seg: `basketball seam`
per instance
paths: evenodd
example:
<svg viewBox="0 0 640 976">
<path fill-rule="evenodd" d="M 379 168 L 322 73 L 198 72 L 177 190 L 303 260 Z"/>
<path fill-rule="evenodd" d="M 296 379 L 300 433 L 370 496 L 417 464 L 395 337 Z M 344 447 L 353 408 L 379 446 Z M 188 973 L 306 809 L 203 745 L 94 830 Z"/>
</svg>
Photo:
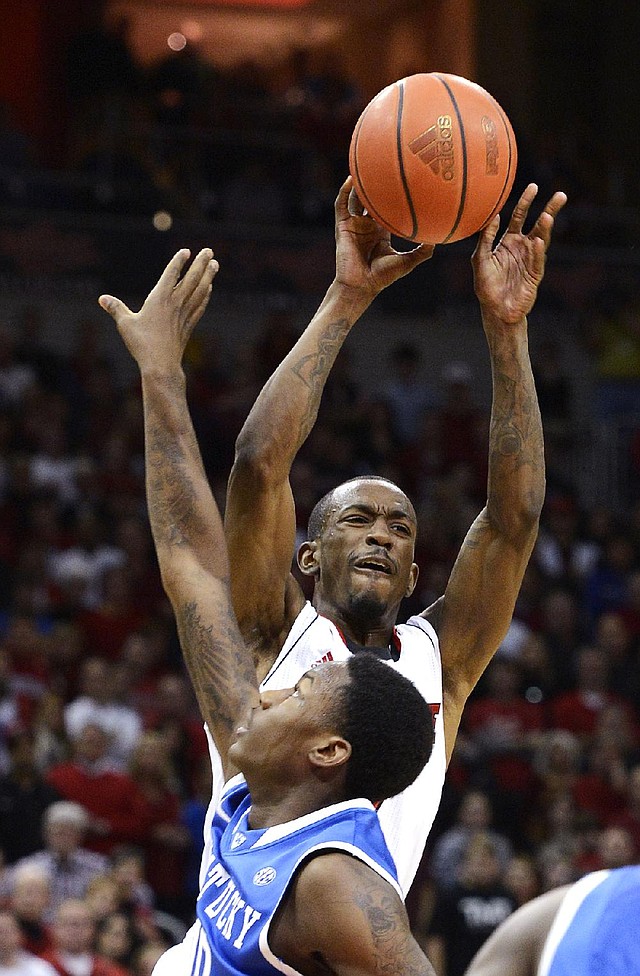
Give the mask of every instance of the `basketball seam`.
<svg viewBox="0 0 640 976">
<path fill-rule="evenodd" d="M 510 178 L 513 158 L 512 141 L 511 135 L 506 121 L 507 117 L 500 105 L 489 93 L 487 93 L 493 102 L 498 112 L 501 121 L 504 127 L 507 138 L 508 150 L 508 164 L 505 178 L 502 189 L 498 197 L 498 201 L 493 209 L 482 225 L 481 229 L 488 224 L 502 207 L 505 201 L 503 197 Z"/>
<path fill-rule="evenodd" d="M 354 140 L 354 150 L 353 154 L 355 173 L 358 185 L 358 195 L 367 212 L 380 224 L 388 229 L 392 233 L 399 237 L 404 238 L 403 234 L 395 228 L 387 221 L 383 219 L 371 202 L 365 190 L 363 182 L 360 177 L 358 162 L 358 142 L 361 130 L 367 110 L 365 110 L 358 123 Z"/>
<path fill-rule="evenodd" d="M 396 125 L 396 143 L 398 160 L 401 180 L 410 211 L 412 222 L 412 230 L 411 239 L 415 239 L 418 232 L 418 221 L 406 176 L 403 159 L 401 132 L 404 101 L 404 82 L 398 82 L 399 96 Z"/>
<path fill-rule="evenodd" d="M 462 181 L 458 211 L 452 227 L 448 235 L 442 240 L 441 244 L 446 244 L 454 234 L 459 224 L 463 214 L 466 201 L 467 185 L 467 152 L 466 139 L 463 120 L 456 100 L 450 87 L 441 75 L 435 75 L 443 85 L 448 94 L 459 123 L 460 129 L 462 156 Z"/>
</svg>

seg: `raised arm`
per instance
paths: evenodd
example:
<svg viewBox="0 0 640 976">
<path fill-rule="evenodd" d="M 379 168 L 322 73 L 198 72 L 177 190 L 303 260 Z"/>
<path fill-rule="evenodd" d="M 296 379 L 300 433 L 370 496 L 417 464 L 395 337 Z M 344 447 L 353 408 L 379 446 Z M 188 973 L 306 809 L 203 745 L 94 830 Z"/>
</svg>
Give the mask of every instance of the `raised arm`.
<svg viewBox="0 0 640 976">
<path fill-rule="evenodd" d="M 544 451 L 542 426 L 528 350 L 527 316 L 533 307 L 544 272 L 545 261 L 555 217 L 567 200 L 563 193 L 554 194 L 528 234 L 522 229 L 538 188 L 531 183 L 522 194 L 500 243 L 493 248 L 500 218 L 496 218 L 481 234 L 473 258 L 474 281 L 491 359 L 493 396 L 490 431 L 488 493 L 487 504 L 469 530 L 455 564 L 443 598 L 425 612 L 438 631 L 443 663 L 445 737 L 450 757 L 465 701 L 507 632 L 519 590 L 537 534 L 545 490 Z"/>
<path fill-rule="evenodd" d="M 299 972 L 329 971 L 339 976 L 434 976 L 433 968 L 411 933 L 406 910 L 402 901 L 389 884 L 369 867 L 358 860 L 342 853 L 319 856 L 303 866 L 270 931 L 269 944 L 280 959 Z"/>
<path fill-rule="evenodd" d="M 173 258 L 139 312 L 133 313 L 120 300 L 103 294 L 98 302 L 111 314 L 128 349 L 139 366 L 142 384 L 145 437 L 146 488 L 149 515 L 164 588 L 173 606 L 183 653 L 203 717 L 213 736 L 227 773 L 226 756 L 232 734 L 259 700 L 255 670 L 249 650 L 241 638 L 231 605 L 227 551 L 221 518 L 207 482 L 187 408 L 182 358 L 188 339 L 207 306 L 218 265 L 209 249 L 202 250 L 181 279 L 190 253 L 183 249 Z"/>
<path fill-rule="evenodd" d="M 235 462 L 230 476 L 225 513 L 225 528 L 230 554 L 232 595 L 241 630 L 256 654 L 268 661 L 278 652 L 291 623 L 301 608 L 303 597 L 290 574 L 295 538 L 295 512 L 289 477 L 293 461 L 315 423 L 324 386 L 338 353 L 351 329 L 379 292 L 431 256 L 434 248 L 424 245 L 404 254 L 391 248 L 390 235 L 364 214 L 349 179 L 343 184 L 335 204 L 336 276 L 308 327 L 263 388 L 247 419 L 237 441 Z"/>
</svg>

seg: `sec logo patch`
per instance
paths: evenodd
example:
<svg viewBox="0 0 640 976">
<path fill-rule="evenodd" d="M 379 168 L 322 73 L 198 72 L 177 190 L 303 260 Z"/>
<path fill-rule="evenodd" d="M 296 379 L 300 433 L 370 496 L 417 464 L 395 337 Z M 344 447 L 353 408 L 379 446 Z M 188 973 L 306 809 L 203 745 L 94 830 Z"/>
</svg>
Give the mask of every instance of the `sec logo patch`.
<svg viewBox="0 0 640 976">
<path fill-rule="evenodd" d="M 258 886 L 265 886 L 271 883 L 276 878 L 276 870 L 272 867 L 264 867 L 256 872 L 253 878 L 253 883 Z"/>
</svg>

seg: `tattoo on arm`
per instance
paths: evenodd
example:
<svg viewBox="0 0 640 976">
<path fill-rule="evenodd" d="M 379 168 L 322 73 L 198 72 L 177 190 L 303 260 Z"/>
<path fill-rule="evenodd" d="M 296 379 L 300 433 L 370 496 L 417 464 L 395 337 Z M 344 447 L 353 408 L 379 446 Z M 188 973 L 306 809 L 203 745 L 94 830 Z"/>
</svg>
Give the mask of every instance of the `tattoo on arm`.
<svg viewBox="0 0 640 976">
<path fill-rule="evenodd" d="M 193 519 L 195 492 L 192 481 L 186 473 L 184 453 L 175 444 L 171 438 L 166 436 L 161 428 L 152 428 L 149 432 L 149 445 L 147 451 L 148 508 L 157 543 L 171 547 L 185 545 L 188 540 L 188 530 Z"/>
<path fill-rule="evenodd" d="M 143 377 L 143 400 L 145 412 L 145 449 L 147 502 L 152 531 L 165 588 L 173 606 L 183 655 L 204 718 L 210 727 L 223 757 L 228 737 L 257 692 L 256 674 L 250 652 L 241 638 L 231 603 L 228 562 L 221 518 L 209 487 L 185 401 L 183 381 L 159 380 L 145 382 Z"/>
<path fill-rule="evenodd" d="M 534 509 L 541 507 L 544 494 L 544 454 L 542 426 L 533 377 L 525 348 L 510 344 L 506 350 L 492 349 L 492 357 L 494 380 L 494 394 L 491 417 L 489 453 L 490 493 L 502 508 L 508 509 L 519 495 L 524 504 Z"/>
<path fill-rule="evenodd" d="M 327 378 L 338 354 L 350 329 L 351 325 L 348 319 L 342 318 L 327 325 L 323 337 L 319 340 L 317 351 L 304 356 L 291 367 L 292 373 L 300 379 L 311 393 L 304 416 L 301 421 L 301 432 L 305 438 L 312 428 L 315 421 L 320 400 Z"/>
<path fill-rule="evenodd" d="M 374 947 L 376 976 L 396 976 L 400 972 L 406 976 L 424 976 L 426 960 L 418 946 L 410 936 L 408 922 L 404 908 L 396 895 L 380 886 L 361 885 L 356 888 L 355 903 L 367 920 Z"/>
<path fill-rule="evenodd" d="M 250 658 L 242 642 L 227 599 L 219 600 L 216 595 L 211 595 L 218 605 L 208 609 L 205 619 L 197 602 L 188 602 L 176 609 L 176 620 L 181 643 L 198 701 L 207 704 L 207 720 L 214 716 L 216 725 L 228 733 L 232 732 L 238 719 L 238 702 L 247 700 L 247 686 L 255 687 L 255 672 Z M 216 622 L 215 627 L 207 621 L 213 618 Z"/>
<path fill-rule="evenodd" d="M 193 475 L 206 480 L 195 435 L 188 416 L 180 423 L 174 416 L 169 420 L 163 414 L 174 409 L 173 404 L 181 402 L 184 395 L 183 390 L 174 390 L 175 384 L 167 381 L 162 400 L 158 397 L 146 400 L 145 448 L 147 499 L 150 520 L 156 546 L 176 547 L 185 545 L 205 530 L 197 503 L 198 497 Z"/>
<path fill-rule="evenodd" d="M 515 377 L 501 371 L 496 371 L 496 388 L 497 394 L 492 416 L 491 433 L 491 447 L 497 458 L 513 458 L 518 466 L 531 462 L 539 445 L 535 436 L 536 432 L 537 408 L 534 391 L 530 389 L 527 375 L 518 364 L 514 362 Z"/>
</svg>

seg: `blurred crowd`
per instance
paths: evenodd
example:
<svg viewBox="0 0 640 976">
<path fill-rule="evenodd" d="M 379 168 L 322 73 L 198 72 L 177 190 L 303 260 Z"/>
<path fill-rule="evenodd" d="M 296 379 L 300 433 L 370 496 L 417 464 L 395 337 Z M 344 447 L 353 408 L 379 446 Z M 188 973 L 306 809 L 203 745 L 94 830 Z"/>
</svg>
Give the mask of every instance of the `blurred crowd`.
<svg viewBox="0 0 640 976">
<path fill-rule="evenodd" d="M 66 972 L 59 955 L 92 952 L 137 976 L 143 976 L 163 947 L 175 940 L 192 917 L 210 776 L 205 736 L 181 659 L 169 606 L 161 587 L 146 514 L 141 404 L 138 382 L 124 383 L 100 350 L 96 327 L 82 321 L 67 356 L 50 350 L 36 309 L 26 305 L 16 328 L 0 332 L 0 846 L 2 852 L 0 950 L 9 953 L 20 930 L 26 948 Z M 457 976 L 464 961 L 506 912 L 529 897 L 595 868 L 633 862 L 640 857 L 640 508 L 637 498 L 623 512 L 601 505 L 585 511 L 568 479 L 551 472 L 540 534 L 507 637 L 466 708 L 438 819 L 409 903 L 416 929 L 435 960 L 449 955 L 447 976 Z M 317 424 L 292 469 L 301 540 L 312 505 L 330 486 L 357 473 L 375 472 L 394 479 L 414 498 L 419 518 L 419 584 L 403 615 L 422 609 L 441 593 L 466 530 L 485 500 L 489 406 L 476 403 L 471 367 L 463 359 L 447 362 L 439 382 L 425 375 L 419 347 L 403 344 L 390 349 L 386 383 L 374 393 L 361 388 L 345 350 L 329 379 Z M 299 334 L 288 311 L 268 313 L 252 348 L 231 368 L 218 362 L 216 345 L 206 333 L 193 339 L 186 356 L 189 398 L 206 469 L 221 505 L 236 435 L 262 384 Z M 570 386 L 545 345 L 534 362 L 551 456 L 571 435 Z M 66 941 L 83 930 L 84 948 L 71 949 Z"/>
<path fill-rule="evenodd" d="M 0 112 L 0 199 L 20 205 L 46 204 L 49 208 L 146 215 L 163 208 L 175 216 L 280 226 L 323 226 L 331 214 L 335 191 L 347 172 L 348 146 L 355 123 L 367 100 L 357 81 L 345 68 L 338 51 L 329 44 L 293 48 L 278 61 L 242 60 L 225 68 L 213 64 L 205 55 L 198 23 L 189 21 L 168 37 L 166 55 L 146 66 L 136 59 L 131 41 L 132 22 L 125 14 L 106 24 L 99 21 L 69 38 L 60 83 L 67 118 L 60 118 L 58 156 L 75 180 L 34 185 L 27 175 L 39 156 L 8 111 Z M 604 202 L 608 183 L 593 159 L 593 143 L 584 152 L 565 130 L 560 140 L 550 130 L 537 135 L 518 130 L 519 166 L 546 196 L 561 185 L 575 204 Z"/>
</svg>

